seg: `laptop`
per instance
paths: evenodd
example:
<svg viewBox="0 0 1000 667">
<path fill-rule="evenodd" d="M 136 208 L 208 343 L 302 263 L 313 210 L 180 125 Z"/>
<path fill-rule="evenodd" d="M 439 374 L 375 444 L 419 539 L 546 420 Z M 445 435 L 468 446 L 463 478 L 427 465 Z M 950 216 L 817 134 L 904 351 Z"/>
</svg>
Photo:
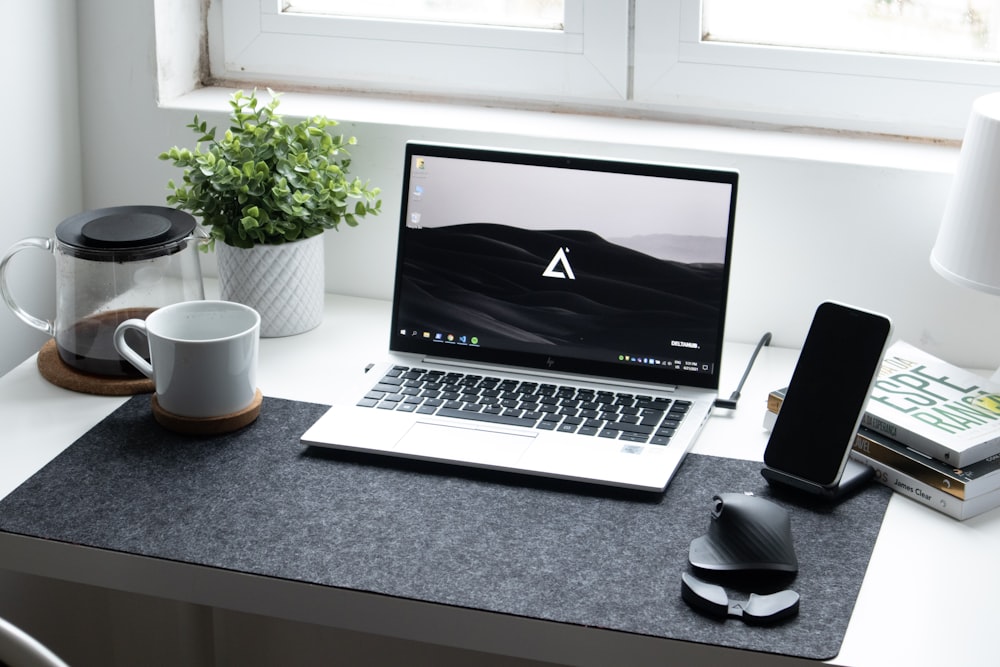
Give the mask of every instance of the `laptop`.
<svg viewBox="0 0 1000 667">
<path fill-rule="evenodd" d="M 607 159 L 410 142 L 406 148 L 388 357 L 367 372 L 353 403 L 333 406 L 300 438 L 303 445 L 350 450 L 659 492 L 664 491 L 708 419 L 718 392 L 738 178 L 736 171 Z"/>
</svg>

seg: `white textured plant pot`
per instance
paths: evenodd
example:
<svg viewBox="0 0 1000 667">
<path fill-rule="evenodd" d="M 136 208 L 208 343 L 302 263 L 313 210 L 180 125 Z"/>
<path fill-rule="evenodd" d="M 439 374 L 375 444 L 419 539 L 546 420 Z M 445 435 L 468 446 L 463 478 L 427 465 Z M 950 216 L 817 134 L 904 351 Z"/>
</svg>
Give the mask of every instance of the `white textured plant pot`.
<svg viewBox="0 0 1000 667">
<path fill-rule="evenodd" d="M 221 298 L 247 305 L 257 310 L 261 317 L 260 336 L 265 337 L 280 337 L 302 333 L 318 326 L 322 322 L 324 306 L 324 249 L 322 235 L 280 245 L 259 245 L 249 249 L 237 248 L 218 242 L 216 246 Z"/>
</svg>

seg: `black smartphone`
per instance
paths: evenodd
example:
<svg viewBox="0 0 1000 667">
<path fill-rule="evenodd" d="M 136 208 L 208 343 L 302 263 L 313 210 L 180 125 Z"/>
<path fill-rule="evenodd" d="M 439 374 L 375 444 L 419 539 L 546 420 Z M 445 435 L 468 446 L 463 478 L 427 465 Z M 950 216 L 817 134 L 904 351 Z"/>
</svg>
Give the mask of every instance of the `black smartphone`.
<svg viewBox="0 0 1000 667">
<path fill-rule="evenodd" d="M 886 316 L 833 302 L 824 302 L 817 308 L 770 436 L 764 455 L 765 466 L 789 479 L 783 480 L 801 488 L 818 487 L 822 489 L 836 488 L 841 479 L 856 432 L 859 426 L 892 332 L 892 323 Z"/>
</svg>

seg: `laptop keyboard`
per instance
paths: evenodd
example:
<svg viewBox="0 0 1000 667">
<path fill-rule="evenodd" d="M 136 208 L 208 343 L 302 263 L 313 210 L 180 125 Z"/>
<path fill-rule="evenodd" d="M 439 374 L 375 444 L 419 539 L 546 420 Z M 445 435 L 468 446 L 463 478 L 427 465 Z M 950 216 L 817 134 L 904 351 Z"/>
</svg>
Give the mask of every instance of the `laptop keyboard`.
<svg viewBox="0 0 1000 667">
<path fill-rule="evenodd" d="M 415 413 L 570 433 L 656 445 L 667 445 L 692 404 L 688 401 L 535 382 L 525 382 L 503 378 L 399 366 L 393 366 L 357 404 L 362 407 Z"/>
</svg>

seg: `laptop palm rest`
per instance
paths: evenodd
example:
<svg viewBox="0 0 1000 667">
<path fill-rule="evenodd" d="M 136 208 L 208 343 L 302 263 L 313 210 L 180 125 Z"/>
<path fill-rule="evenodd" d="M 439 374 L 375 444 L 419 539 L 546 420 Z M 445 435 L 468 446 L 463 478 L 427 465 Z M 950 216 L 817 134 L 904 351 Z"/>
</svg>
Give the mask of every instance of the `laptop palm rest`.
<svg viewBox="0 0 1000 667">
<path fill-rule="evenodd" d="M 424 458 L 455 460 L 484 465 L 507 466 L 515 464 L 534 441 L 536 434 L 531 432 L 524 434 L 491 431 L 481 428 L 444 425 L 417 421 L 396 444 L 394 451 Z"/>
</svg>

